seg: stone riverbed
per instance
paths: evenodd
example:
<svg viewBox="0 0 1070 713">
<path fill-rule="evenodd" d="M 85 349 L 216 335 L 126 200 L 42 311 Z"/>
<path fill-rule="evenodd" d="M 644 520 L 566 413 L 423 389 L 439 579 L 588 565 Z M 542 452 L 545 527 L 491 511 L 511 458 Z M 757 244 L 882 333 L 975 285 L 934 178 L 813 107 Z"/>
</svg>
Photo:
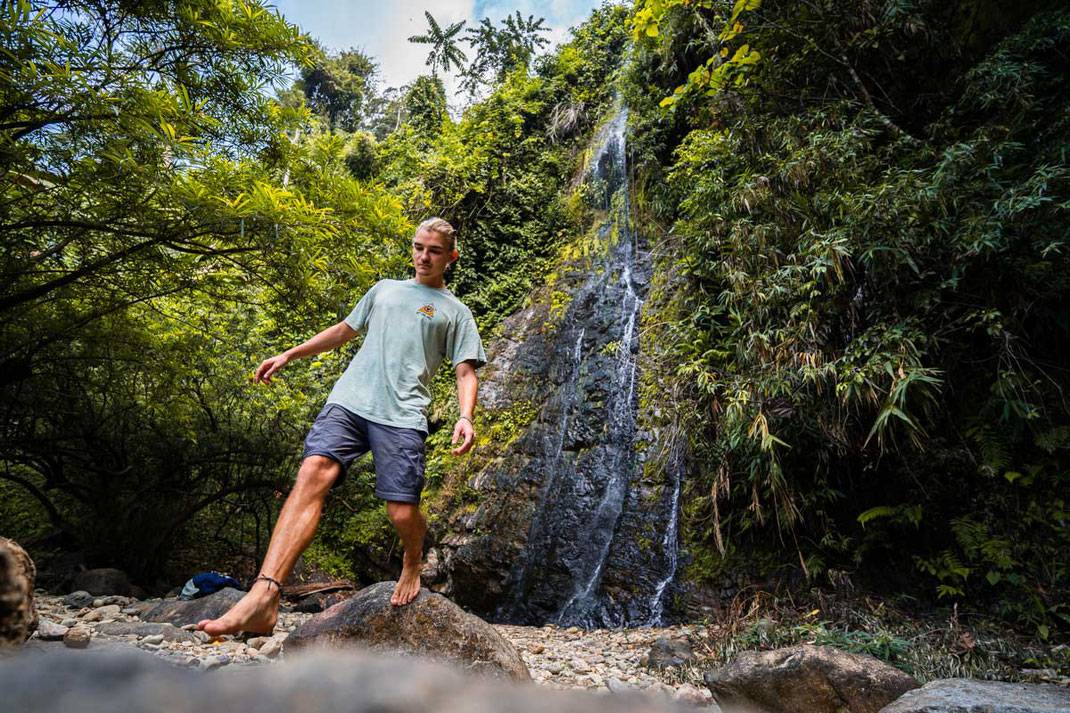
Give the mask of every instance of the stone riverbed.
<svg viewBox="0 0 1070 713">
<path fill-rule="evenodd" d="M 644 691 L 699 706 L 714 706 L 709 691 L 702 685 L 698 669 L 687 665 L 659 668 L 648 665 L 652 644 L 668 639 L 688 652 L 692 643 L 705 640 L 708 632 L 703 626 L 601 630 L 582 630 L 576 627 L 494 625 L 497 630 L 517 647 L 536 684 L 561 689 L 583 688 L 609 692 Z M 211 670 L 229 666 L 272 665 L 284 658 L 284 642 L 289 633 L 314 614 L 282 612 L 272 636 L 244 639 L 228 637 L 216 641 L 191 625 L 182 627 L 140 621 L 139 613 L 146 603 L 119 596 L 98 597 L 76 601 L 38 591 L 35 596 L 41 624 L 26 648 L 29 653 L 64 647 L 100 651 L 136 648 L 177 666 Z"/>
</svg>

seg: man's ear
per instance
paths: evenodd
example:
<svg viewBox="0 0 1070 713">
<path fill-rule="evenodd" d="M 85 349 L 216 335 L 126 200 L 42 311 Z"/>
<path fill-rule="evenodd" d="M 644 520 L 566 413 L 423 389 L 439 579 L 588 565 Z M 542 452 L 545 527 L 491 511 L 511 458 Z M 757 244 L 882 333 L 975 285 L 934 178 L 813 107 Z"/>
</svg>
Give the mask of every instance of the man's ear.
<svg viewBox="0 0 1070 713">
<path fill-rule="evenodd" d="M 450 264 L 452 265 L 459 257 L 459 251 L 455 248 L 451 253 L 451 259 Z"/>
</svg>

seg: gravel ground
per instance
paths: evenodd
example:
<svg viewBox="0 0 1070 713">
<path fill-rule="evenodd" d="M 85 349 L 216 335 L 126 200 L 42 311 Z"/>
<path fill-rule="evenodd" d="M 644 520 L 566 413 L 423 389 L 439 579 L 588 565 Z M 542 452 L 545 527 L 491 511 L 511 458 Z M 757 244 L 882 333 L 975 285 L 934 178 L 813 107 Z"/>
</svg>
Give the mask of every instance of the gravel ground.
<svg viewBox="0 0 1070 713">
<path fill-rule="evenodd" d="M 302 613 L 281 613 L 273 636 L 242 640 L 229 637 L 214 641 L 191 625 L 179 629 L 170 625 L 141 622 L 135 605 L 145 604 L 126 597 L 100 597 L 83 607 L 67 606 L 61 597 L 38 591 L 34 596 L 42 624 L 26 647 L 31 650 L 47 650 L 55 647 L 86 648 L 90 650 L 110 650 L 133 647 L 179 666 L 209 670 L 234 665 L 270 665 L 283 659 L 282 646 L 289 632 L 314 615 Z M 571 628 L 496 625 L 496 629 L 518 648 L 536 684 L 565 689 L 579 688 L 618 692 L 642 690 L 698 705 L 710 705 L 710 693 L 705 688 L 682 682 L 678 673 L 647 668 L 645 659 L 655 639 L 700 640 L 706 636 L 705 627 L 682 627 L 599 630 Z"/>
</svg>

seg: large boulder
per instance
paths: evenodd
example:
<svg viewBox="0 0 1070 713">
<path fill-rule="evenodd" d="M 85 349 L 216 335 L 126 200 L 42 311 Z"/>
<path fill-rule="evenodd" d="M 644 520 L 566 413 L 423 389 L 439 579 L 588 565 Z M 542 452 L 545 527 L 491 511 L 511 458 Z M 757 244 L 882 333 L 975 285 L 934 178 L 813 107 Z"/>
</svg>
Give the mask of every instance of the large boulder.
<svg viewBox="0 0 1070 713">
<path fill-rule="evenodd" d="M 74 576 L 72 584 L 72 591 L 84 591 L 95 596 L 111 595 L 130 596 L 135 595 L 135 589 L 131 584 L 126 574 L 121 570 L 114 568 L 99 568 L 79 572 Z"/>
<path fill-rule="evenodd" d="M 22 547 L 12 540 L 0 536 L 0 647 L 22 644 L 36 628 L 38 620 L 33 598 L 36 570 L 33 561 Z"/>
<path fill-rule="evenodd" d="M 719 705 L 725 708 L 742 708 L 769 713 L 838 713 L 845 710 L 854 713 L 876 713 L 906 692 L 918 687 L 918 683 L 909 675 L 871 656 L 846 652 L 834 647 L 805 644 L 766 652 L 746 652 L 725 667 L 705 674 L 704 679 Z"/>
<path fill-rule="evenodd" d="M 191 711 L 248 711 L 259 713 L 494 713 L 507 710 L 511 713 L 667 713 L 676 710 L 671 704 L 644 697 L 614 698 L 578 691 L 557 691 L 535 686 L 512 686 L 465 676 L 455 670 L 410 658 L 342 652 L 297 657 L 278 665 L 206 673 L 169 666 L 149 656 L 64 652 L 14 658 L 0 667 L 0 688 L 3 692 L 3 709 L 24 713 L 187 713 Z"/>
<path fill-rule="evenodd" d="M 910 691 L 880 711 L 880 713 L 1065 713 L 1070 710 L 1070 689 L 1058 686 L 1041 684 L 1011 683 L 966 679 L 941 679 L 929 683 L 918 689 Z"/>
<path fill-rule="evenodd" d="M 215 619 L 226 613 L 230 608 L 244 597 L 245 593 L 239 590 L 228 587 L 205 597 L 192 600 L 164 600 L 154 604 L 148 603 L 141 608 L 140 620 L 150 622 L 169 623 L 179 627 L 191 624 L 195 624 L 204 619 Z"/>
<path fill-rule="evenodd" d="M 382 582 L 364 589 L 348 600 L 335 605 L 305 622 L 290 634 L 285 643 L 286 652 L 314 645 L 352 645 L 417 655 L 422 657 L 446 661 L 485 676 L 529 682 L 530 675 L 518 651 L 490 625 L 474 615 L 468 614 L 446 598 L 423 588 L 409 605 L 398 607 L 391 605 L 389 600 L 394 588 L 394 582 Z"/>
</svg>

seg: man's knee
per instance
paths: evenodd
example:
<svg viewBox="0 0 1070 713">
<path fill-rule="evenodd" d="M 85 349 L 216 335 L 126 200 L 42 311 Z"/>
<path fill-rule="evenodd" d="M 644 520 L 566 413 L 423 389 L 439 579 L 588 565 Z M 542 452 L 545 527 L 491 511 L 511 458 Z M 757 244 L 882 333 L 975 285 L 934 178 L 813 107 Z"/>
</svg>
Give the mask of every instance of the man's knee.
<svg viewBox="0 0 1070 713">
<path fill-rule="evenodd" d="M 298 473 L 294 489 L 307 493 L 326 494 L 341 473 L 341 466 L 337 461 L 325 456 L 312 455 L 305 458 Z"/>
<path fill-rule="evenodd" d="M 422 522 L 423 518 L 418 506 L 414 504 L 389 501 L 387 503 L 387 511 L 388 515 L 395 527 L 400 529 L 413 527 L 418 525 Z"/>
</svg>

